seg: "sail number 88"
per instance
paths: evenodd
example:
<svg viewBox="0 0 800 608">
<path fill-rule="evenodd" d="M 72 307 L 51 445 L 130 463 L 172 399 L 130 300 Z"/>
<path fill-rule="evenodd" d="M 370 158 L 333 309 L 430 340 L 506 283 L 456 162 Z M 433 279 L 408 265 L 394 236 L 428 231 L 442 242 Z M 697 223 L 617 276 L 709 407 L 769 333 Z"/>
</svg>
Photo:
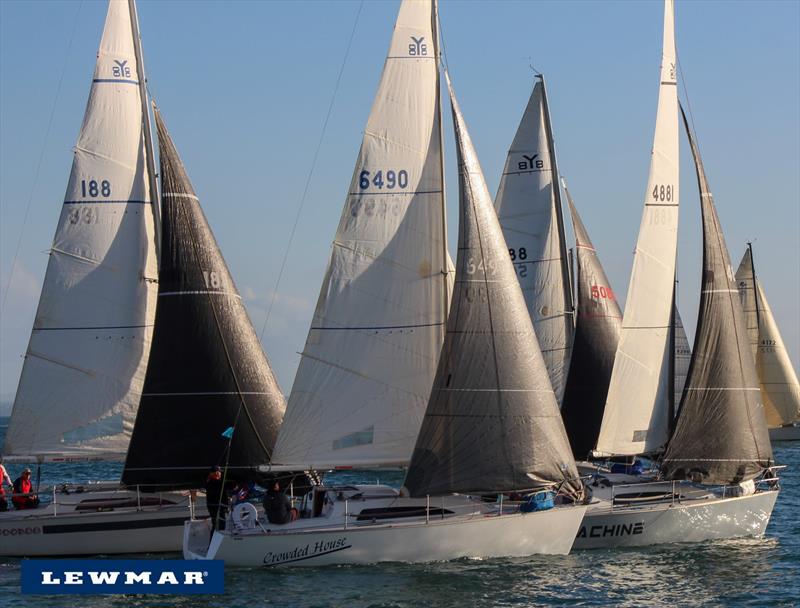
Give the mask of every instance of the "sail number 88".
<svg viewBox="0 0 800 608">
<path fill-rule="evenodd" d="M 666 202 L 671 202 L 674 197 L 674 187 L 671 185 L 655 185 L 653 190 L 651 194 L 655 201 Z"/>
<path fill-rule="evenodd" d="M 370 171 L 362 170 L 359 176 L 359 188 L 362 190 L 368 189 L 372 185 L 382 190 L 385 185 L 387 189 L 393 189 L 397 188 L 404 189 L 408 187 L 408 174 L 406 170 L 386 170 L 385 175 L 382 170 L 378 170 L 372 177 Z"/>
</svg>

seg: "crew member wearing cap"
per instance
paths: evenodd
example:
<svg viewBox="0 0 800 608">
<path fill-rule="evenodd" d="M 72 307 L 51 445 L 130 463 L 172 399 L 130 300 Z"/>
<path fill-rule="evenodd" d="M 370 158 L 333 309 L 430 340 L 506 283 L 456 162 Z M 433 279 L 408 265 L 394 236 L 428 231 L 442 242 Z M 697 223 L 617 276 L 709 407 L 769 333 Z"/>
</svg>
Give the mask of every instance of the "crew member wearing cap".
<svg viewBox="0 0 800 608">
<path fill-rule="evenodd" d="M 37 495 L 33 493 L 33 489 L 31 481 L 31 469 L 25 468 L 20 476 L 13 483 L 13 489 L 12 502 L 17 510 L 29 509 L 33 509 L 39 506 L 39 500 Z"/>
<path fill-rule="evenodd" d="M 225 520 L 229 498 L 224 487 L 221 470 L 219 466 L 213 466 L 210 471 L 205 482 L 207 508 L 211 517 L 212 529 L 212 536 L 215 529 L 224 529 Z"/>
</svg>

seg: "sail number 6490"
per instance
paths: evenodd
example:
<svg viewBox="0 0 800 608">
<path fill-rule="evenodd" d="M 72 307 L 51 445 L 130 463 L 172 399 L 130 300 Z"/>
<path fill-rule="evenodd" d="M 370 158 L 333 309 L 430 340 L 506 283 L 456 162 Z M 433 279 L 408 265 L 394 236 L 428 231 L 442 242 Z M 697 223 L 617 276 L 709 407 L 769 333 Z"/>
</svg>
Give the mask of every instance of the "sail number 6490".
<svg viewBox="0 0 800 608">
<path fill-rule="evenodd" d="M 362 170 L 359 176 L 359 187 L 362 191 L 368 189 L 371 185 L 379 189 L 383 189 L 384 185 L 387 189 L 396 189 L 394 188 L 405 189 L 408 185 L 408 174 L 406 170 L 386 170 L 384 175 L 384 170 L 378 170 L 372 177 L 370 171 Z"/>
</svg>

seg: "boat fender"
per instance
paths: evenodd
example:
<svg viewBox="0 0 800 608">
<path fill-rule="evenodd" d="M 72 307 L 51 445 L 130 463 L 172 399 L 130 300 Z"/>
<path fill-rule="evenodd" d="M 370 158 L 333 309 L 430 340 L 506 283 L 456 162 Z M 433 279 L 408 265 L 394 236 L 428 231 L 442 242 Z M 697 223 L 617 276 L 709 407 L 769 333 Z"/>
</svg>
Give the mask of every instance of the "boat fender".
<svg viewBox="0 0 800 608">
<path fill-rule="evenodd" d="M 232 516 L 234 526 L 237 530 L 254 529 L 257 525 L 257 509 L 253 504 L 246 502 L 237 504 L 233 509 Z"/>
<path fill-rule="evenodd" d="M 555 503 L 555 494 L 550 491 L 540 491 L 528 497 L 520 506 L 520 511 L 524 513 L 547 510 L 553 508 Z"/>
</svg>

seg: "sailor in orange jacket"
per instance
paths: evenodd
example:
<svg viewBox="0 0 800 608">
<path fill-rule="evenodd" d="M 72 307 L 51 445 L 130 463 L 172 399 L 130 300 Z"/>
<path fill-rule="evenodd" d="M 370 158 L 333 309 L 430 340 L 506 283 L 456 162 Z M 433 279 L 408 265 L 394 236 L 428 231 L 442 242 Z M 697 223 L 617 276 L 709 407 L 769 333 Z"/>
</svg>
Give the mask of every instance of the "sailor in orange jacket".
<svg viewBox="0 0 800 608">
<path fill-rule="evenodd" d="M 13 489 L 12 502 L 17 510 L 37 508 L 39 504 L 39 500 L 37 496 L 32 493 L 33 489 L 30 479 L 31 475 L 31 470 L 27 468 L 22 471 L 22 475 L 13 482 Z"/>
</svg>

